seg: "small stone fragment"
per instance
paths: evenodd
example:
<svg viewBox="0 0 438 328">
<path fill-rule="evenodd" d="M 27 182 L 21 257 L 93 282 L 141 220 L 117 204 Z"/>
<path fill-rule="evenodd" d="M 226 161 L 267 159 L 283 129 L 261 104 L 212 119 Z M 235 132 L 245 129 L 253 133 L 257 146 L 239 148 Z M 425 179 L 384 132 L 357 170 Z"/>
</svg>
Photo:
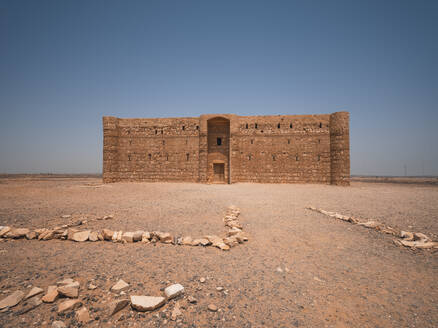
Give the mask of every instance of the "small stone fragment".
<svg viewBox="0 0 438 328">
<path fill-rule="evenodd" d="M 62 295 L 71 298 L 77 298 L 79 293 L 79 289 L 75 284 L 71 284 L 71 285 L 62 286 L 57 288 L 58 292 Z"/>
<path fill-rule="evenodd" d="M 80 305 L 81 304 L 82 304 L 81 300 L 75 299 L 73 300 L 67 300 L 59 304 L 58 309 L 58 313 L 61 313 L 69 310 L 73 310 L 75 307 Z"/>
<path fill-rule="evenodd" d="M 8 226 L 3 226 L 1 230 L 0 228 L 0 237 L 2 237 L 8 233 L 12 228 Z"/>
<path fill-rule="evenodd" d="M 18 314 L 21 315 L 30 311 L 42 304 L 41 298 L 37 297 L 33 297 L 25 303 L 20 311 L 18 311 Z"/>
<path fill-rule="evenodd" d="M 124 232 L 122 236 L 122 240 L 126 241 L 126 242 L 130 243 L 134 242 L 133 238 L 134 234 L 133 232 Z"/>
<path fill-rule="evenodd" d="M 171 234 L 166 232 L 167 233 L 161 233 L 161 231 L 158 235 L 160 242 L 170 244 L 168 243 L 172 243 L 173 239 L 172 235 Z"/>
<path fill-rule="evenodd" d="M 201 277 L 199 281 L 202 283 L 205 283 L 206 279 L 203 277 Z"/>
<path fill-rule="evenodd" d="M 91 321 L 90 315 L 89 312 L 86 307 L 83 307 L 76 311 L 76 318 L 78 322 L 86 324 L 87 323 Z"/>
<path fill-rule="evenodd" d="M 53 322 L 51 327 L 54 328 L 66 328 L 66 326 L 64 322 L 60 321 L 55 321 Z"/>
<path fill-rule="evenodd" d="M 118 312 L 120 311 L 128 305 L 130 301 L 127 299 L 121 299 L 116 301 L 112 304 L 111 315 L 113 315 Z"/>
<path fill-rule="evenodd" d="M 191 304 L 197 303 L 197 299 L 194 297 L 190 295 L 187 299 L 189 303 L 193 303 Z"/>
<path fill-rule="evenodd" d="M 71 218 L 71 215 L 62 215 L 61 218 L 66 219 Z"/>
<path fill-rule="evenodd" d="M 171 285 L 166 288 L 165 288 L 164 292 L 166 296 L 169 300 L 174 298 L 184 293 L 184 287 L 180 284 L 174 284 L 172 285 Z"/>
<path fill-rule="evenodd" d="M 142 240 L 142 238 L 144 231 L 135 231 L 133 234 L 133 242 L 137 242 Z"/>
<path fill-rule="evenodd" d="M 208 306 L 208 310 L 213 312 L 217 312 L 218 310 L 217 306 L 213 304 L 209 304 Z"/>
<path fill-rule="evenodd" d="M 142 236 L 141 242 L 144 243 L 149 243 L 151 238 L 151 234 L 150 233 L 146 231 L 146 232 L 143 233 Z"/>
<path fill-rule="evenodd" d="M 93 284 L 91 282 L 88 286 L 88 289 L 90 290 L 94 290 L 98 287 Z"/>
<path fill-rule="evenodd" d="M 217 292 L 218 291 L 222 291 L 224 288 L 220 286 L 218 287 L 216 287 Z"/>
<path fill-rule="evenodd" d="M 17 239 L 20 238 L 27 236 L 25 235 L 30 232 L 30 230 L 26 228 L 12 228 L 6 235 L 6 237 L 11 238 Z"/>
<path fill-rule="evenodd" d="M 37 237 L 37 233 L 34 231 L 29 231 L 26 235 L 26 239 L 30 240 L 38 238 Z"/>
<path fill-rule="evenodd" d="M 131 301 L 131 306 L 136 310 L 142 312 L 155 310 L 161 306 L 165 303 L 165 298 L 163 297 L 147 296 L 132 296 L 130 297 Z"/>
<path fill-rule="evenodd" d="M 58 281 L 57 284 L 59 286 L 63 286 L 73 284 L 75 282 L 72 278 L 68 278 L 61 281 Z"/>
<path fill-rule="evenodd" d="M 57 286 L 49 286 L 48 289 L 47 294 L 42 297 L 42 301 L 46 303 L 52 303 L 55 301 L 59 294 L 57 290 Z"/>
<path fill-rule="evenodd" d="M 177 317 L 182 315 L 182 311 L 181 313 L 179 302 L 176 302 L 176 303 L 171 315 L 171 320 L 174 321 L 178 318 Z"/>
<path fill-rule="evenodd" d="M 104 229 L 103 228 L 102 233 L 104 240 L 112 240 L 113 234 L 114 236 L 114 231 L 108 229 Z"/>
<path fill-rule="evenodd" d="M 193 239 L 189 236 L 185 236 L 187 237 L 182 238 L 181 244 L 184 245 L 192 245 Z"/>
<path fill-rule="evenodd" d="M 41 293 L 43 293 L 44 290 L 38 287 L 33 287 L 30 291 L 26 296 L 24 299 L 27 299 L 32 297 Z"/>
<path fill-rule="evenodd" d="M 90 241 L 95 242 L 99 240 L 98 236 L 98 232 L 92 231 L 94 232 L 90 232 L 88 239 Z"/>
<path fill-rule="evenodd" d="M 124 281 L 121 278 L 115 285 L 111 287 L 111 291 L 115 292 L 119 292 L 128 288 L 129 286 L 129 284 Z"/>
<path fill-rule="evenodd" d="M 17 305 L 23 298 L 24 297 L 24 293 L 21 291 L 16 291 L 0 301 L 0 309 L 6 308 L 9 307 L 13 307 Z"/>
</svg>

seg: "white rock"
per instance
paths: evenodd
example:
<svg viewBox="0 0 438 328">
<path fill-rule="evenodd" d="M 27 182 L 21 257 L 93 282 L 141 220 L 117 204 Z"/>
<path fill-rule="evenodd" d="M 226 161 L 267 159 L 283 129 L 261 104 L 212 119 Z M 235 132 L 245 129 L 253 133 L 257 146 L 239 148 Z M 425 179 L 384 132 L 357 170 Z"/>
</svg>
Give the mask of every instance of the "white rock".
<svg viewBox="0 0 438 328">
<path fill-rule="evenodd" d="M 128 288 L 129 286 L 129 284 L 124 281 L 121 278 L 115 285 L 111 287 L 111 291 L 115 292 L 119 292 Z"/>
<path fill-rule="evenodd" d="M 54 321 L 52 324 L 52 328 L 66 328 L 66 326 L 64 322 L 60 321 Z"/>
<path fill-rule="evenodd" d="M 163 305 L 165 302 L 165 298 L 163 297 L 147 296 L 132 296 L 130 297 L 131 301 L 131 305 L 135 310 L 143 312 L 147 311 L 151 311 L 156 309 Z"/>
<path fill-rule="evenodd" d="M 168 300 L 176 297 L 184 293 L 184 287 L 180 284 L 174 284 L 170 286 L 169 286 L 166 288 L 165 288 L 164 292 Z"/>
<path fill-rule="evenodd" d="M 0 301 L 0 309 L 6 308 L 8 307 L 12 307 L 16 305 L 23 299 L 24 295 L 25 294 L 21 291 L 16 291 L 4 299 Z"/>
<path fill-rule="evenodd" d="M 35 287 L 31 289 L 29 293 L 28 293 L 24 299 L 27 299 L 32 297 L 41 293 L 43 293 L 44 290 L 38 287 Z"/>
</svg>

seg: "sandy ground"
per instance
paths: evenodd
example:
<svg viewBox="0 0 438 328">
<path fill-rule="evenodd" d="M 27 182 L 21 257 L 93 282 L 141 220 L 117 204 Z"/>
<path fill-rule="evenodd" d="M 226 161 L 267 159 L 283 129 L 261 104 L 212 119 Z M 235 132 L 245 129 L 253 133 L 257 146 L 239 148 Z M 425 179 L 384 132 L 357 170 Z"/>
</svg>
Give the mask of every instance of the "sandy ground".
<svg viewBox="0 0 438 328">
<path fill-rule="evenodd" d="M 0 243 L 0 299 L 17 290 L 28 291 L 30 285 L 45 288 L 63 278 L 71 277 L 81 281 L 80 297 L 95 320 L 86 326 L 95 327 L 409 327 L 438 327 L 438 252 L 409 250 L 394 245 L 390 236 L 337 220 L 306 210 L 305 206 L 313 206 L 340 213 L 378 220 L 401 229 L 426 233 L 436 239 L 438 235 L 438 187 L 433 185 L 415 185 L 354 182 L 351 187 L 316 185 L 279 185 L 257 184 L 212 185 L 177 183 L 122 183 L 103 185 L 97 177 L 36 179 L 23 178 L 0 178 L 0 225 L 31 227 L 52 227 L 72 220 L 59 217 L 69 213 L 75 218 L 114 214 L 114 220 L 92 222 L 86 225 L 91 229 L 160 230 L 179 235 L 201 236 L 207 234 L 221 234 L 225 231 L 222 220 L 227 206 L 234 204 L 241 209 L 240 221 L 251 240 L 226 252 L 210 247 L 187 247 L 159 244 L 116 244 L 109 242 L 88 242 L 17 240 Z M 162 295 L 162 289 L 171 283 L 180 283 L 187 289 L 184 297 L 170 302 L 152 313 L 138 313 L 128 307 L 111 318 L 108 313 L 110 302 L 121 297 L 108 291 L 120 277 L 131 285 L 126 295 Z M 78 326 L 73 311 L 61 316 L 57 314 L 56 304 L 43 304 L 30 312 L 20 315 L 21 304 L 0 315 L 0 327 L 50 326 L 54 320 L 61 320 L 71 327 Z M 170 314 L 178 300 L 184 315 L 177 321 L 170 320 Z M 91 281 L 99 287 L 95 290 L 86 290 L 86 284 Z M 220 311 L 210 312 L 207 308 L 208 304 L 216 304 Z M 189 294 L 197 299 L 197 305 L 186 302 Z M 208 278 L 204 284 L 199 282 L 200 277 Z"/>
</svg>

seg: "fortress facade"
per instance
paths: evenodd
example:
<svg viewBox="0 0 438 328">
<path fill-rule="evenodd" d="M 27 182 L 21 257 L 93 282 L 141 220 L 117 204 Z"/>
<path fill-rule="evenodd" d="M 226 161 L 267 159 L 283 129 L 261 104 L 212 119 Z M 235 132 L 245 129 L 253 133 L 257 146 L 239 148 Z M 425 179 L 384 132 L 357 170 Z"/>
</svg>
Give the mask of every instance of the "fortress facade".
<svg viewBox="0 0 438 328">
<path fill-rule="evenodd" d="M 310 115 L 244 116 L 229 114 L 211 114 L 198 117 L 170 118 L 150 118 L 129 119 L 103 116 L 103 179 L 105 183 L 121 181 L 179 181 L 209 183 L 255 182 L 264 183 L 313 183 L 343 185 L 350 185 L 349 112 L 337 112 L 332 114 Z"/>
</svg>

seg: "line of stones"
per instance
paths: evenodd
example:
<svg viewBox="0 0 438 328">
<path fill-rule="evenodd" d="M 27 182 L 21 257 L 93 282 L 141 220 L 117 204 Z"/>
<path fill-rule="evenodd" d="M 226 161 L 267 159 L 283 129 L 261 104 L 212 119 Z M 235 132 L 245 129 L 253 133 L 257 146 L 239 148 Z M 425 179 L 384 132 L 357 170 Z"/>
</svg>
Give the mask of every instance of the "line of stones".
<svg viewBox="0 0 438 328">
<path fill-rule="evenodd" d="M 160 242 L 167 244 L 190 246 L 213 246 L 225 251 L 248 240 L 247 235 L 243 233 L 243 228 L 237 219 L 240 214 L 240 210 L 234 206 L 230 206 L 227 210 L 226 214 L 224 218 L 225 225 L 228 229 L 225 237 L 220 237 L 216 235 L 207 235 L 201 238 L 193 238 L 189 236 L 181 237 L 176 237 L 167 232 L 154 231 L 150 232 L 141 230 L 132 232 L 115 231 L 108 229 L 102 229 L 101 231 L 79 230 L 73 227 L 87 222 L 83 221 L 50 229 L 44 228 L 31 230 L 27 228 L 15 228 L 8 226 L 0 226 L 0 238 L 19 239 L 21 238 L 41 240 L 49 240 L 54 239 L 67 240 L 79 242 L 92 241 L 90 242 L 103 241 L 108 241 L 124 243 L 130 243 L 139 242 L 147 244 Z M 112 217 L 110 215 L 101 219 L 107 219 Z"/>
<path fill-rule="evenodd" d="M 312 207 L 306 207 L 306 209 L 314 211 L 325 215 L 330 217 L 355 224 L 397 237 L 398 238 L 393 240 L 396 245 L 403 246 L 411 248 L 418 248 L 425 249 L 438 248 L 438 242 L 432 241 L 429 237 L 422 233 L 411 232 L 405 231 L 401 231 L 391 227 L 387 226 L 380 222 L 373 220 L 363 220 L 359 218 L 350 216 L 343 215 L 335 212 L 331 212 L 316 208 Z"/>
</svg>

